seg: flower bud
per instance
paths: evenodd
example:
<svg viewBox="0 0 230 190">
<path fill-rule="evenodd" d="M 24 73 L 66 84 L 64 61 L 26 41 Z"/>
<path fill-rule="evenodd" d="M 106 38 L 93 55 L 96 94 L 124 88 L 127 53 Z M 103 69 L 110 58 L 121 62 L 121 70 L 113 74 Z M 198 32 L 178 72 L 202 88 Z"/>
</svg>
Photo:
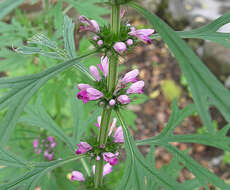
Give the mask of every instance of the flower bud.
<svg viewBox="0 0 230 190">
<path fill-rule="evenodd" d="M 76 181 L 85 181 L 85 179 L 82 173 L 78 171 L 73 171 L 72 174 L 71 180 Z"/>
<path fill-rule="evenodd" d="M 130 102 L 130 100 L 128 96 L 126 95 L 121 95 L 116 99 L 122 104 L 129 104 Z"/>
<path fill-rule="evenodd" d="M 112 98 L 109 102 L 110 107 L 111 106 L 114 106 L 116 103 L 117 102 L 113 99 Z"/>
<path fill-rule="evenodd" d="M 101 80 L 100 74 L 98 70 L 95 66 L 90 66 L 89 70 L 90 68 L 90 72 L 98 82 L 99 81 Z"/>
<path fill-rule="evenodd" d="M 126 44 L 123 42 L 116 42 L 113 47 L 116 52 L 121 53 L 125 52 L 127 49 Z"/>
<path fill-rule="evenodd" d="M 143 93 L 144 81 L 138 81 L 134 83 L 133 83 L 126 92 L 128 94 L 134 94 L 138 93 L 139 94 Z"/>
<path fill-rule="evenodd" d="M 98 46 L 102 46 L 103 44 L 103 42 L 104 41 L 100 40 L 97 42 Z"/>
<path fill-rule="evenodd" d="M 128 46 L 129 44 L 129 46 L 133 45 L 133 40 L 132 39 L 128 39 L 126 42 Z"/>
</svg>

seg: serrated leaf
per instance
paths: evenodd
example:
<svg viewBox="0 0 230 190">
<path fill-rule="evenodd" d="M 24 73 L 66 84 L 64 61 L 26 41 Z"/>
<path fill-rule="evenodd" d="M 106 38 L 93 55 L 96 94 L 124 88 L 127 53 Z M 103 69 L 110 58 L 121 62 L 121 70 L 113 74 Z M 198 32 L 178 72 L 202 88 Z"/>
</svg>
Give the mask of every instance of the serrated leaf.
<svg viewBox="0 0 230 190">
<path fill-rule="evenodd" d="M 69 57 L 71 58 L 75 58 L 77 56 L 76 52 L 74 36 L 74 28 L 75 26 L 71 19 L 67 16 L 65 16 L 64 19 L 64 27 L 63 32 L 64 42 L 65 48 L 67 52 Z"/>
<path fill-rule="evenodd" d="M 0 190 L 8 190 L 14 187 L 20 185 L 24 185 L 22 184 L 27 183 L 26 186 L 26 190 L 33 190 L 37 184 L 38 180 L 48 172 L 67 163 L 86 157 L 85 155 L 76 156 L 75 154 L 75 156 L 62 160 L 58 160 L 49 162 L 39 163 L 34 163 L 33 167 L 32 169 L 21 176 L 5 184 L 1 185 L 0 186 Z M 28 180 L 30 181 L 25 181 Z"/>
<path fill-rule="evenodd" d="M 212 124 L 210 115 L 209 110 L 210 103 L 218 108 L 228 122 L 230 122 L 230 105 L 229 98 L 230 94 L 228 90 L 225 88 L 223 86 L 207 68 L 202 62 L 180 37 L 179 38 L 178 34 L 159 18 L 155 15 L 151 13 L 143 8 L 133 3 L 129 4 L 139 11 L 153 26 L 159 33 L 167 44 L 172 53 L 174 54 L 181 68 L 184 73 L 190 87 L 198 111 L 202 121 L 207 128 L 210 132 L 214 133 L 214 129 L 212 128 Z"/>
<path fill-rule="evenodd" d="M 0 20 L 9 13 L 15 8 L 17 7 L 25 1 L 26 0 L 15 0 L 17 1 L 13 0 L 5 0 L 1 2 L 0 3 Z"/>
<path fill-rule="evenodd" d="M 154 169 L 150 167 L 139 151 L 135 145 L 133 138 L 130 133 L 124 122 L 124 121 L 119 111 L 117 110 L 116 112 L 119 119 L 121 123 L 123 130 L 123 134 L 125 139 L 125 143 L 126 153 L 129 155 L 128 158 L 130 161 L 127 162 L 132 166 L 133 166 L 130 170 L 129 168 L 129 173 L 126 172 L 121 184 L 118 189 L 120 190 L 122 189 L 123 190 L 127 189 L 127 184 L 125 184 L 124 180 L 130 181 L 134 176 L 135 178 L 135 172 L 137 172 L 134 168 L 135 166 L 139 168 L 138 172 L 143 172 L 146 174 L 143 176 L 142 174 L 141 178 L 143 183 L 143 177 L 145 176 L 149 176 L 150 175 L 155 178 L 158 183 L 160 187 L 167 188 L 165 189 L 170 190 L 187 189 L 187 187 L 183 186 L 183 187 L 175 181 L 169 176 L 162 172 Z M 142 171 L 139 170 L 141 169 Z"/>
<path fill-rule="evenodd" d="M 23 77 L 17 77 L 12 79 L 4 78 L 0 78 L 0 88 L 12 88 L 8 93 L 0 98 L 0 108 L 2 109 L 7 106 L 10 106 L 3 120 L 0 124 L 0 133 L 1 135 L 0 140 L 1 144 L 5 144 L 8 140 L 13 129 L 16 124 L 19 117 L 23 110 L 25 105 L 28 103 L 31 98 L 47 81 L 63 71 L 69 68 L 74 65 L 79 68 L 83 68 L 85 67 L 78 62 L 88 56 L 96 52 L 94 51 L 74 59 L 70 60 L 41 72 L 41 73 Z M 91 76 L 88 72 L 86 76 Z"/>
<path fill-rule="evenodd" d="M 30 105 L 25 108 L 26 116 L 22 116 L 19 121 L 20 122 L 26 123 L 30 125 L 42 128 L 47 130 L 59 138 L 65 143 L 66 143 L 72 152 L 76 151 L 75 150 L 75 145 L 71 139 L 72 138 L 68 137 L 56 123 L 49 115 L 39 101 L 37 101 L 35 105 Z"/>
<path fill-rule="evenodd" d="M 219 32 L 219 29 L 230 22 L 230 13 L 227 13 L 222 16 L 208 24 L 199 28 L 188 31 L 178 31 L 177 34 L 182 38 L 190 38 L 201 39 L 215 42 L 216 43 L 220 44 L 228 48 L 230 48 L 230 33 L 228 32 L 225 33 Z M 154 34 L 152 37 L 152 39 L 158 38 L 161 36 L 158 34 Z"/>
</svg>

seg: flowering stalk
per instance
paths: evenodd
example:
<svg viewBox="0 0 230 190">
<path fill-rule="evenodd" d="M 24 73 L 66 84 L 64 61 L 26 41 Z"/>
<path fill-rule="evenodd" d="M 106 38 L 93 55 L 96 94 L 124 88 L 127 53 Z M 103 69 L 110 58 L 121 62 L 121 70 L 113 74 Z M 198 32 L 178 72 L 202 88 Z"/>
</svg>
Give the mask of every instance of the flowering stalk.
<svg viewBox="0 0 230 190">
<path fill-rule="evenodd" d="M 109 131 L 110 122 L 111 118 L 112 108 L 107 108 L 106 105 L 103 109 L 102 117 L 101 121 L 100 132 L 98 138 L 99 146 L 102 146 L 106 144 Z M 109 92 L 110 95 L 112 95 L 115 89 L 117 81 L 118 75 L 118 55 L 111 55 L 110 57 L 109 70 L 107 80 L 107 88 Z M 115 37 L 118 37 L 120 32 L 120 5 L 114 5 L 112 6 L 111 25 L 111 31 Z M 95 182 L 95 188 L 97 188 L 103 185 L 103 173 L 104 161 L 105 160 L 101 159 L 100 160 L 96 160 L 95 175 L 94 184 Z"/>
</svg>

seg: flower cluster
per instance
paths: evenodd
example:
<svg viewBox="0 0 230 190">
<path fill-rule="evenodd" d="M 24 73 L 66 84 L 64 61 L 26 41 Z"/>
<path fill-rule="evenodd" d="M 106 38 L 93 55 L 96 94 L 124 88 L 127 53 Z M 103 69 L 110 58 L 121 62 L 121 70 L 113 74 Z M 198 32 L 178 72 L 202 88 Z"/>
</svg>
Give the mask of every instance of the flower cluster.
<svg viewBox="0 0 230 190">
<path fill-rule="evenodd" d="M 122 33 L 119 38 L 113 38 L 111 35 L 110 29 L 105 26 L 101 28 L 95 20 L 91 20 L 87 18 L 81 15 L 79 19 L 82 25 L 80 27 L 80 31 L 89 31 L 94 33 L 95 34 L 92 39 L 92 44 L 100 49 L 105 49 L 105 51 L 112 50 L 114 50 L 116 53 L 121 54 L 125 52 L 130 48 L 135 45 L 138 41 L 139 40 L 146 43 L 150 44 L 151 42 L 150 36 L 154 33 L 154 29 L 137 29 L 129 24 L 122 22 L 121 29 L 121 33 Z M 125 13 L 124 9 L 122 9 L 120 15 L 122 19 Z"/>
<path fill-rule="evenodd" d="M 41 154 L 43 151 L 43 155 L 45 160 L 48 159 L 49 161 L 53 160 L 54 154 L 54 148 L 56 147 L 57 143 L 56 141 L 55 143 L 54 137 L 50 136 L 49 136 L 45 139 L 34 139 L 33 142 L 33 148 L 35 153 L 37 154 Z"/>
<path fill-rule="evenodd" d="M 73 181 L 77 181 L 81 182 L 86 181 L 85 177 L 84 176 L 81 172 L 77 171 L 72 171 L 71 180 Z M 112 172 L 112 167 L 111 165 L 107 163 L 107 164 L 104 165 L 103 172 L 103 177 L 108 174 Z M 92 168 L 93 173 L 95 174 L 95 165 L 93 165 Z"/>
<path fill-rule="evenodd" d="M 76 153 L 77 155 L 82 154 L 86 154 L 88 151 L 90 155 L 96 158 L 96 160 L 99 160 L 104 159 L 107 163 L 104 167 L 103 176 L 106 175 L 112 171 L 112 167 L 117 164 L 118 164 L 118 159 L 119 153 L 117 150 L 113 150 L 113 152 L 107 151 L 108 150 L 110 145 L 111 145 L 112 148 L 113 146 L 113 144 L 120 144 L 124 143 L 124 138 L 122 128 L 121 126 L 117 127 L 116 126 L 117 120 L 118 119 L 114 118 L 112 123 L 111 124 L 108 136 L 109 137 L 112 139 L 112 144 L 111 142 L 109 146 L 107 143 L 105 146 L 101 147 L 99 152 L 94 150 L 93 149 L 93 145 L 86 142 L 79 142 L 81 143 L 77 144 L 78 148 L 76 151 Z M 72 180 L 83 181 L 85 181 L 85 179 L 83 175 L 78 171 L 73 171 L 72 174 Z M 100 128 L 101 120 L 101 116 L 98 116 L 97 123 L 95 123 L 95 125 L 99 130 Z M 95 166 L 93 166 L 93 171 L 95 170 Z"/>
<path fill-rule="evenodd" d="M 91 100 L 98 100 L 100 99 L 111 106 L 122 104 L 122 105 L 131 103 L 130 102 L 130 100 L 129 95 L 134 94 L 139 94 L 143 93 L 144 81 L 138 81 L 138 77 L 139 73 L 138 69 L 135 69 L 125 74 L 125 76 L 120 80 L 119 80 L 116 88 L 112 96 L 113 97 L 108 98 L 105 93 L 107 91 L 103 92 L 98 89 L 96 84 L 95 88 L 88 84 L 79 84 L 77 88 L 81 91 L 77 94 L 77 98 L 82 100 L 85 104 L 86 103 Z M 106 89 L 106 82 L 102 82 L 105 81 L 108 73 L 109 60 L 108 57 L 104 56 L 101 59 L 101 63 L 97 65 L 103 74 L 103 76 L 101 76 L 98 70 L 95 66 L 90 66 L 90 71 L 93 76 L 98 83 L 102 84 L 103 89 Z"/>
</svg>

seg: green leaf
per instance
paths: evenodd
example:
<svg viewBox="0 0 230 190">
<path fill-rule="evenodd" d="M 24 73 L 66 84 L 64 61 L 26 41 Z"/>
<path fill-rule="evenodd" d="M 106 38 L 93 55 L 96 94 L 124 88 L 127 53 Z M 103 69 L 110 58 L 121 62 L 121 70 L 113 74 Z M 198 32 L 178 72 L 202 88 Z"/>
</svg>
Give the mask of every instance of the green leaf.
<svg viewBox="0 0 230 190">
<path fill-rule="evenodd" d="M 182 38 L 193 38 L 207 40 L 212 41 L 216 43 L 220 44 L 226 47 L 230 48 L 230 33 L 224 33 L 218 32 L 219 29 L 226 24 L 228 24 L 230 21 L 230 13 L 226 13 L 226 14 L 222 16 L 208 24 L 197 29 L 192 30 L 188 31 L 178 31 L 177 34 Z M 161 36 L 158 34 L 154 34 L 152 37 L 152 39 L 158 38 Z"/>
<path fill-rule="evenodd" d="M 148 164 L 139 151 L 135 145 L 135 143 L 128 129 L 125 125 L 124 121 L 119 111 L 117 110 L 116 112 L 119 119 L 121 123 L 125 140 L 125 144 L 126 152 L 128 155 L 128 165 L 132 167 L 125 172 L 123 179 L 118 189 L 122 189 L 123 190 L 127 189 L 128 186 L 127 181 L 132 180 L 133 176 L 138 176 L 138 173 L 136 175 L 136 172 L 144 172 L 141 176 L 141 181 L 138 179 L 139 183 L 143 182 L 144 178 L 144 176 L 148 176 L 150 175 L 155 178 L 158 183 L 160 186 L 169 190 L 187 189 L 187 188 L 183 186 L 183 187 L 175 181 L 169 176 L 162 172 L 154 169 L 148 165 Z M 135 165 L 138 169 L 139 167 L 138 171 L 135 169 L 134 171 Z"/>
<path fill-rule="evenodd" d="M 7 106 L 10 106 L 3 120 L 0 124 L 0 135 L 1 133 L 0 142 L 1 144 L 5 144 L 8 140 L 13 129 L 16 124 L 19 117 L 23 110 L 25 105 L 28 103 L 31 98 L 47 81 L 63 71 L 69 68 L 74 65 L 78 68 L 82 68 L 85 67 L 78 62 L 88 56 L 96 52 L 92 50 L 92 52 L 68 61 L 48 69 L 38 74 L 30 75 L 31 76 L 17 77 L 12 79 L 4 78 L 0 78 L 0 88 L 12 88 L 8 93 L 0 98 L 0 110 Z M 92 76 L 88 73 L 84 73 L 88 76 Z"/>
<path fill-rule="evenodd" d="M 29 168 L 29 167 L 26 161 L 25 160 L 10 152 L 4 148 L 1 147 L 0 150 L 0 165 L 3 166 L 19 167 L 24 168 Z"/>
<path fill-rule="evenodd" d="M 63 0 L 73 6 L 77 11 L 80 15 L 83 15 L 90 18 L 91 19 L 93 19 L 102 24 L 102 23 L 106 23 L 104 22 L 106 21 L 99 16 L 109 13 L 109 10 L 105 8 L 94 5 L 99 2 L 101 1 L 99 0 L 86 0 L 88 1 L 82 0 L 77 1 L 71 0 Z"/>
<path fill-rule="evenodd" d="M 204 187 L 209 183 L 210 183 L 224 190 L 226 189 L 226 190 L 230 188 L 230 186 L 226 184 L 223 180 L 219 178 L 208 170 L 209 169 L 204 168 L 198 163 L 185 153 L 184 153 L 173 146 L 168 144 L 161 144 L 164 148 L 174 155 L 177 156 L 178 159 L 180 159 L 187 169 L 191 171 L 197 178 L 202 186 Z"/>
<path fill-rule="evenodd" d="M 67 57 L 65 49 L 63 50 L 56 45 L 58 44 L 54 41 L 52 41 L 42 33 L 38 33 L 40 34 L 36 34 L 29 39 L 27 43 L 37 45 L 42 47 L 43 48 L 35 47 L 23 46 L 16 49 L 14 50 L 17 52 L 23 54 L 30 55 L 34 54 L 38 54 L 49 57 L 61 60 L 67 60 Z M 70 56 L 69 60 L 71 58 Z M 44 49 L 45 48 L 47 49 Z"/>
<path fill-rule="evenodd" d="M 17 1 L 13 0 L 5 0 L 1 2 L 0 3 L 0 20 L 9 13 L 15 8 L 17 7 L 25 1 L 26 0 L 15 0 Z"/>
<path fill-rule="evenodd" d="M 50 171 L 54 169 L 70 162 L 75 161 L 82 158 L 87 157 L 84 155 L 76 156 L 76 155 L 72 157 L 66 159 L 53 161 L 49 162 L 39 163 L 35 163 L 33 164 L 33 168 L 29 171 L 25 173 L 21 176 L 5 184 L 1 185 L 0 186 L 0 190 L 7 190 L 19 185 L 23 185 L 23 183 L 29 183 L 27 184 L 26 184 L 27 190 L 33 190 L 37 184 L 39 179 L 43 176 Z M 27 181 L 28 180 L 30 181 Z"/>
<path fill-rule="evenodd" d="M 229 98 L 230 94 L 228 90 L 223 87 L 223 86 L 207 68 L 202 62 L 180 37 L 179 38 L 178 34 L 159 18 L 155 15 L 151 13 L 143 8 L 131 2 L 130 5 L 139 11 L 145 17 L 146 17 L 156 30 L 158 31 L 162 38 L 167 44 L 172 53 L 174 54 L 182 70 L 183 71 L 191 89 L 192 95 L 203 123 L 207 127 L 210 132 L 214 133 L 212 126 L 211 118 L 209 112 L 209 107 L 211 103 L 218 108 L 228 122 L 230 122 L 230 105 Z"/>
<path fill-rule="evenodd" d="M 173 104 L 173 111 L 171 115 L 170 119 L 167 125 L 161 133 L 157 136 L 152 138 L 142 140 L 135 143 L 138 145 L 144 145 L 146 144 L 158 146 L 162 146 L 171 153 L 182 162 L 184 163 L 185 167 L 191 171 L 197 178 L 199 180 L 200 186 L 206 187 L 209 182 L 218 187 L 222 189 L 228 189 L 229 187 L 227 184 L 209 171 L 201 166 L 200 164 L 196 162 L 186 154 L 169 144 L 169 143 L 174 142 L 193 143 L 202 144 L 222 149 L 226 151 L 230 151 L 230 138 L 225 136 L 226 128 L 228 129 L 229 126 L 227 126 L 219 133 L 214 134 L 210 133 L 205 133 L 201 135 L 200 134 L 182 135 L 173 135 L 173 131 L 185 118 L 194 113 L 195 109 L 190 109 L 192 105 L 188 106 L 182 110 L 178 109 L 176 101 Z M 194 185 L 192 182 L 191 186 L 198 184 L 195 181 Z"/>
<path fill-rule="evenodd" d="M 42 103 L 38 100 L 35 105 L 30 105 L 25 108 L 26 116 L 22 116 L 19 121 L 20 122 L 26 123 L 30 125 L 42 128 L 47 130 L 59 138 L 65 143 L 66 143 L 72 152 L 75 152 L 75 145 L 71 139 L 72 138 L 68 137 L 56 123 L 49 115 L 41 104 Z"/>
<path fill-rule="evenodd" d="M 65 16 L 64 19 L 64 27 L 63 31 L 64 41 L 65 48 L 67 52 L 69 57 L 72 58 L 73 58 L 77 57 L 75 45 L 74 34 L 74 28 L 75 26 L 71 19 L 67 16 Z"/>
</svg>

